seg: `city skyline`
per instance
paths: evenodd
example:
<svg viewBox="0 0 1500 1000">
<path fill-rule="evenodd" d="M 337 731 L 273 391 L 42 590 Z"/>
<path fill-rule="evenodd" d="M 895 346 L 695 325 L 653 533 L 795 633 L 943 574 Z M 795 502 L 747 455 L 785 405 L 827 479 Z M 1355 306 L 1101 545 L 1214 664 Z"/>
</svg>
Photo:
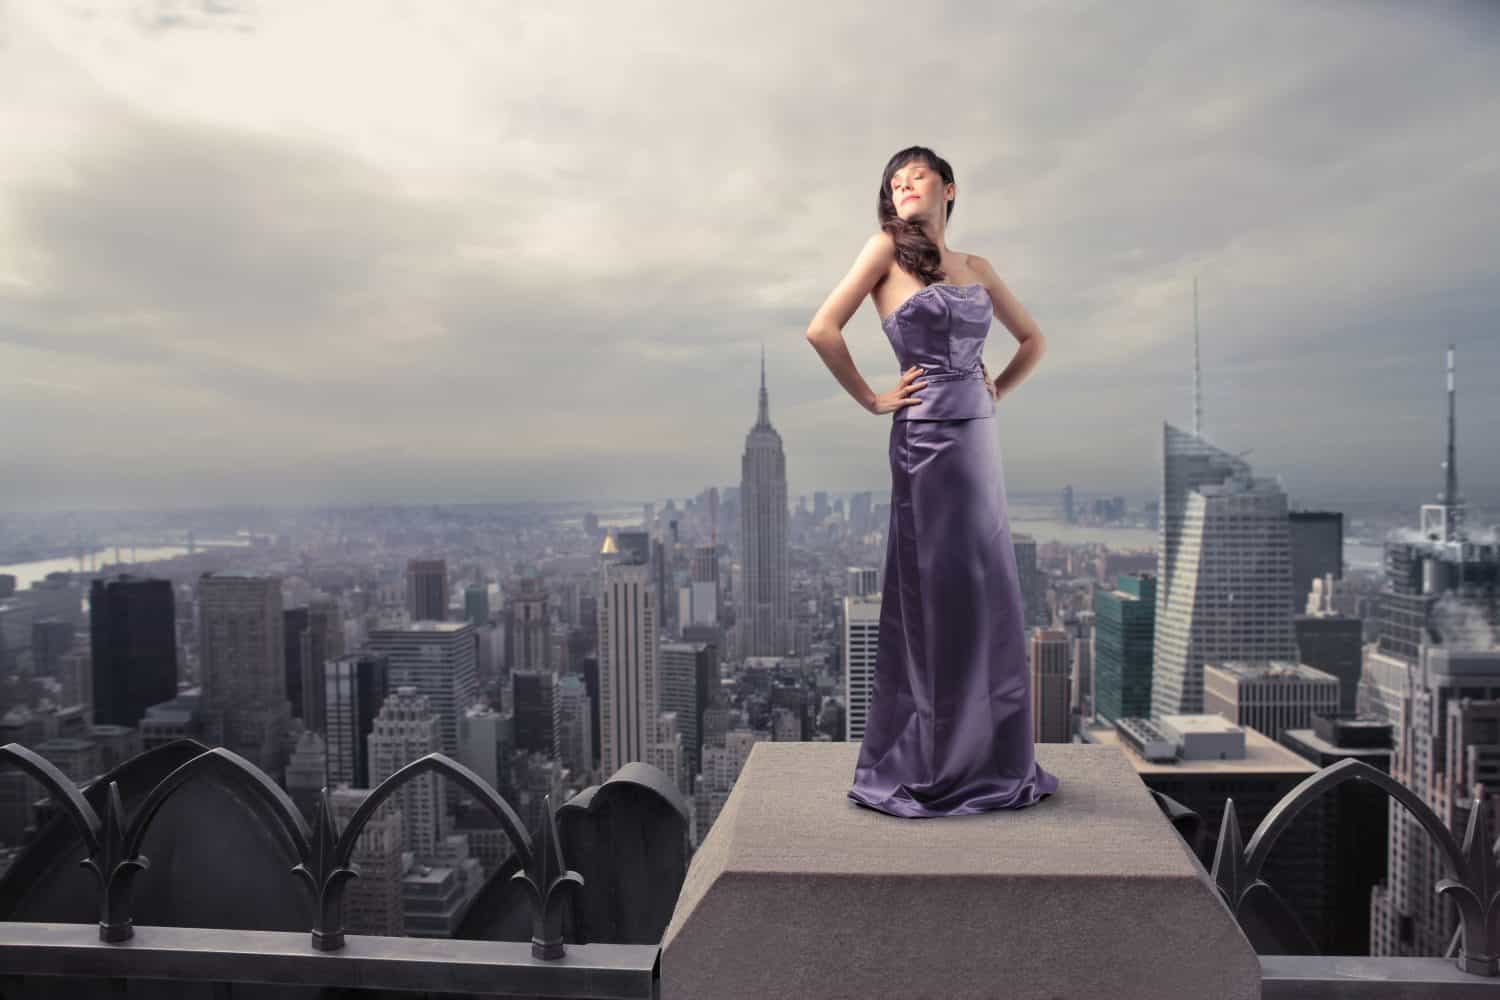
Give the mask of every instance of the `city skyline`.
<svg viewBox="0 0 1500 1000">
<path fill-rule="evenodd" d="M 23 430 L 0 443 L 0 508 L 465 502 L 599 495 L 683 496 L 734 481 L 737 447 L 753 418 L 761 349 L 791 494 L 884 488 L 886 419 L 870 417 L 838 386 L 803 339 L 806 324 L 871 232 L 878 170 L 896 148 L 923 142 L 953 162 L 959 192 L 948 244 L 985 255 L 1049 336 L 1044 363 L 998 410 L 1010 489 L 1019 494 L 1153 488 L 1162 422 L 1191 424 L 1193 279 L 1199 278 L 1205 436 L 1284 480 L 1289 494 L 1405 484 L 1423 498 L 1441 486 L 1443 346 L 1457 345 L 1463 487 L 1474 502 L 1500 487 L 1500 470 L 1479 445 L 1500 430 L 1500 415 L 1479 405 L 1500 387 L 1493 252 L 1500 143 L 1493 136 L 1500 13 L 1480 7 L 1357 7 L 1152 5 L 1149 11 L 1022 4 L 964 12 L 966 31 L 849 6 L 796 11 L 796 33 L 775 9 L 675 11 L 669 26 L 627 10 L 561 13 L 286 5 L 125 7 L 12 3 L 0 8 L 0 115 L 17 137 L 0 166 L 0 418 Z M 860 373 L 880 391 L 895 384 L 894 357 L 867 302 L 844 330 Z M 985 361 L 997 373 L 1014 343 L 996 320 Z"/>
</svg>

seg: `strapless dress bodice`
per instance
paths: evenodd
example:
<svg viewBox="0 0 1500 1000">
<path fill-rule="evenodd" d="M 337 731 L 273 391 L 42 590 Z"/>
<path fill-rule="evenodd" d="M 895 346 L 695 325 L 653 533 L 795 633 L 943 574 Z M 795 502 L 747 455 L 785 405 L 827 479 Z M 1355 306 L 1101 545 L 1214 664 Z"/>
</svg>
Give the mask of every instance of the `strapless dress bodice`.
<svg viewBox="0 0 1500 1000">
<path fill-rule="evenodd" d="M 925 371 L 915 381 L 929 384 L 911 391 L 921 402 L 894 410 L 893 420 L 950 420 L 992 416 L 996 409 L 979 362 L 991 324 L 992 303 L 983 283 L 962 285 L 935 283 L 918 290 L 889 315 L 881 324 L 900 362 L 898 374 L 916 365 Z"/>
</svg>

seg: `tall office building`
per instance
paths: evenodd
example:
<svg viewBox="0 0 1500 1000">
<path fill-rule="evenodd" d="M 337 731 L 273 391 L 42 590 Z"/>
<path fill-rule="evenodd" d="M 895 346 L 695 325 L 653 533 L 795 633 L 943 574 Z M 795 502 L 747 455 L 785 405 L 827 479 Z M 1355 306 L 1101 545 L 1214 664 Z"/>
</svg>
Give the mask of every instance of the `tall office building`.
<svg viewBox="0 0 1500 1000">
<path fill-rule="evenodd" d="M 89 645 L 80 644 L 59 656 L 58 677 L 61 684 L 61 702 L 64 707 L 79 705 L 89 706 L 89 716 L 93 719 L 92 656 Z"/>
<path fill-rule="evenodd" d="M 59 678 L 61 657 L 74 647 L 77 628 L 73 621 L 60 617 L 35 618 L 32 625 L 31 647 L 33 671 L 35 676 Z"/>
<path fill-rule="evenodd" d="M 590 742 L 593 749 L 595 766 L 601 760 L 602 748 L 601 723 L 601 705 L 599 671 L 599 660 L 596 641 L 595 648 L 596 652 L 583 658 L 580 672 L 589 701 L 590 713 L 589 725 L 590 729 Z M 597 602 L 595 608 L 595 631 L 599 617 Z"/>
<path fill-rule="evenodd" d="M 447 576 L 445 559 L 410 559 L 407 565 L 407 607 L 412 621 L 445 621 L 447 616 Z"/>
<path fill-rule="evenodd" d="M 368 741 L 374 722 L 389 693 L 388 663 L 385 657 L 368 651 L 336 657 L 330 661 L 324 674 L 325 689 L 324 694 L 328 780 L 330 786 L 344 783 L 356 788 L 370 788 Z"/>
<path fill-rule="evenodd" d="M 1023 599 L 1025 624 L 1027 628 L 1045 628 L 1051 625 L 1051 616 L 1047 601 L 1046 576 L 1039 567 L 1036 543 L 1034 537 L 1025 533 L 1017 532 L 1012 534 L 1012 541 Z"/>
<path fill-rule="evenodd" d="M 1458 489 L 1456 454 L 1456 399 L 1454 351 L 1447 349 L 1447 440 L 1444 486 L 1437 503 L 1422 505 L 1419 530 L 1392 531 L 1385 544 L 1386 585 L 1380 596 L 1377 641 L 1364 661 L 1360 706 L 1392 722 L 1397 741 L 1392 776 L 1422 797 L 1451 829 L 1461 833 L 1484 786 L 1492 796 L 1500 787 L 1500 645 L 1495 628 L 1500 621 L 1500 542 L 1493 528 L 1474 533 L 1467 526 L 1467 507 Z M 1407 811 L 1391 801 L 1389 811 L 1388 881 L 1371 893 L 1371 955 L 1442 955 L 1456 926 L 1452 906 L 1433 889 L 1446 872 L 1431 839 Z"/>
<path fill-rule="evenodd" d="M 550 758 L 556 756 L 557 709 L 556 694 L 557 675 L 550 670 L 540 669 L 525 669 L 512 672 L 513 702 L 516 749 L 528 752 L 540 753 Z"/>
<path fill-rule="evenodd" d="M 1271 661 L 1263 663 L 1225 662 L 1204 664 L 1204 713 L 1220 715 L 1232 722 L 1255 729 L 1279 743 L 1287 730 L 1312 730 L 1315 716 L 1335 716 L 1339 711 L 1340 685 L 1337 677 L 1312 667 L 1294 662 Z"/>
<path fill-rule="evenodd" d="M 1165 423 L 1161 580 L 1158 590 L 1152 686 L 1152 717 L 1203 712 L 1203 662 L 1213 660 L 1291 660 L 1297 657 L 1290 592 L 1292 585 L 1286 494 L 1275 481 L 1254 477 L 1248 464 L 1194 436 Z"/>
<path fill-rule="evenodd" d="M 476 704 L 466 710 L 462 719 L 459 761 L 471 769 L 492 788 L 505 796 L 509 783 L 509 762 L 514 743 L 513 716 L 497 712 L 488 705 Z"/>
<path fill-rule="evenodd" d="M 302 664 L 302 691 L 303 719 L 308 728 L 321 732 L 326 728 L 326 674 L 328 662 L 344 655 L 345 649 L 343 623 L 337 600 L 326 595 L 312 597 L 307 608 L 307 627 L 299 637 L 299 658 Z"/>
<path fill-rule="evenodd" d="M 878 592 L 862 596 L 848 595 L 843 599 L 843 627 L 842 646 L 844 662 L 845 740 L 853 742 L 862 741 L 867 727 L 869 708 L 872 696 L 882 602 Z"/>
<path fill-rule="evenodd" d="M 670 575 L 671 549 L 666 541 L 658 537 L 653 537 L 650 545 L 652 577 L 657 599 L 656 605 L 659 613 L 659 627 L 664 634 L 676 634 L 680 629 L 680 621 L 675 612 L 676 602 L 668 599 L 672 591 L 669 589 Z"/>
<path fill-rule="evenodd" d="M 786 656 L 791 639 L 786 460 L 781 437 L 770 423 L 763 351 L 757 422 L 747 434 L 743 455 L 740 490 L 741 512 L 741 558 L 744 568 L 737 623 L 741 656 Z"/>
<path fill-rule="evenodd" d="M 1340 713 L 1353 716 L 1356 712 L 1362 670 L 1364 622 L 1361 618 L 1342 614 L 1336 610 L 1335 577 L 1330 572 L 1313 581 L 1304 612 L 1293 617 L 1300 662 L 1334 675 L 1340 682 Z"/>
<path fill-rule="evenodd" d="M 477 626 L 483 626 L 489 622 L 490 611 L 488 586 L 483 585 L 472 585 L 465 588 L 464 595 L 466 620 Z"/>
<path fill-rule="evenodd" d="M 95 579 L 90 588 L 90 648 L 93 721 L 102 725 L 137 726 L 151 705 L 170 700 L 176 695 L 178 674 L 174 598 L 171 582 L 165 579 L 144 579 L 121 573 L 115 580 Z"/>
<path fill-rule="evenodd" d="M 1100 589 L 1094 593 L 1095 628 L 1094 639 L 1094 716 L 1109 723 L 1125 717 L 1150 717 L 1157 581 L 1155 575 L 1122 573 L 1117 576 L 1116 585 L 1112 590 Z"/>
<path fill-rule="evenodd" d="M 1072 740 L 1070 645 L 1069 638 L 1062 628 L 1033 629 L 1029 643 L 1029 658 L 1031 662 L 1031 687 L 1034 742 L 1068 743 Z"/>
<path fill-rule="evenodd" d="M 1326 882 L 1330 888 L 1322 934 L 1314 938 L 1323 955 L 1361 956 L 1371 954 L 1369 937 L 1371 889 L 1386 876 L 1388 798 L 1383 789 L 1365 781 L 1346 781 L 1309 804 L 1303 813 L 1321 813 L 1326 834 L 1321 857 L 1328 871 Z M 1313 717 L 1311 728 L 1287 730 L 1280 742 L 1321 769 L 1348 759 L 1357 759 L 1386 774 L 1391 773 L 1392 737 L 1390 724 L 1349 714 L 1336 717 Z"/>
<path fill-rule="evenodd" d="M 199 706 L 203 737 L 211 745 L 221 745 L 239 754 L 270 775 L 280 774 L 283 767 L 283 737 L 290 723 L 290 704 L 285 693 L 283 602 L 280 577 L 262 577 L 251 572 L 229 571 L 203 574 L 199 579 L 201 696 Z"/>
<path fill-rule="evenodd" d="M 284 668 L 286 693 L 290 704 L 292 717 L 306 721 L 303 703 L 303 637 L 307 629 L 309 610 L 305 607 L 294 607 L 283 610 L 283 633 L 285 656 Z"/>
<path fill-rule="evenodd" d="M 505 671 L 512 673 L 519 671 L 555 671 L 557 667 L 552 654 L 551 625 L 551 597 L 542 580 L 533 576 L 524 576 L 506 584 L 503 617 L 505 628 Z"/>
<path fill-rule="evenodd" d="M 695 625 L 715 625 L 720 621 L 719 606 L 720 596 L 717 545 L 700 545 L 694 552 L 690 568 L 689 595 L 687 614 L 681 617 L 682 626 Z"/>
<path fill-rule="evenodd" d="M 344 922 L 349 933 L 399 937 L 404 935 L 402 887 L 404 840 L 402 830 L 404 818 L 400 810 L 388 800 L 378 813 L 367 822 L 357 841 L 351 858 L 358 867 L 361 876 L 345 884 Z M 345 828 L 369 794 L 369 789 L 334 787 L 329 794 L 332 811 L 340 829 Z"/>
<path fill-rule="evenodd" d="M 661 713 L 675 712 L 683 743 L 684 763 L 689 775 L 698 773 L 701 767 L 702 733 L 702 717 L 711 692 L 717 685 L 717 649 L 711 642 L 663 642 L 659 649 L 660 684 L 659 703 Z M 690 794 L 690 785 L 685 791 Z"/>
<path fill-rule="evenodd" d="M 769 739 L 763 731 L 738 728 L 726 732 L 722 737 L 705 744 L 702 772 L 695 781 L 693 815 L 694 827 L 689 836 L 695 847 L 701 844 L 722 810 L 755 744 Z"/>
<path fill-rule="evenodd" d="M 369 741 L 371 784 L 377 785 L 401 768 L 442 748 L 438 719 L 427 699 L 412 686 L 402 686 L 388 696 L 374 722 Z M 450 832 L 448 813 L 437 773 L 427 772 L 408 781 L 388 800 L 397 802 L 403 817 L 403 837 L 406 848 L 423 860 L 433 860 L 439 845 Z"/>
<path fill-rule="evenodd" d="M 594 749 L 592 739 L 592 713 L 586 683 L 580 674 L 567 674 L 558 678 L 556 695 L 558 707 L 557 754 L 559 762 L 577 776 L 586 774 L 593 769 Z"/>
<path fill-rule="evenodd" d="M 658 636 L 655 597 L 648 563 L 607 563 L 603 568 L 603 583 L 599 606 L 599 675 L 602 779 L 607 780 L 623 763 L 646 760 L 647 747 L 656 735 L 655 719 L 658 712 Z"/>
<path fill-rule="evenodd" d="M 1061 627 L 1068 637 L 1071 668 L 1070 683 L 1071 722 L 1069 728 L 1070 734 L 1080 731 L 1094 713 L 1094 669 L 1093 660 L 1095 617 L 1091 610 L 1083 610 L 1065 620 Z"/>
<path fill-rule="evenodd" d="M 686 772 L 684 741 L 678 723 L 677 712 L 665 710 L 657 715 L 652 739 L 648 744 L 645 762 L 660 770 L 673 785 L 685 795 L 690 795 L 692 782 Z"/>
<path fill-rule="evenodd" d="M 427 699 L 437 719 L 441 751 L 451 757 L 456 757 L 459 749 L 459 716 L 479 698 L 475 659 L 474 626 L 466 622 L 419 621 L 398 628 L 372 630 L 366 643 L 367 651 L 386 657 L 389 667 L 390 687 L 412 686 Z"/>
<path fill-rule="evenodd" d="M 285 771 L 283 786 L 303 817 L 310 823 L 314 822 L 316 809 L 321 790 L 328 785 L 326 744 L 318 733 L 310 730 L 304 730 L 299 737 L 296 746 L 289 759 Z"/>
</svg>

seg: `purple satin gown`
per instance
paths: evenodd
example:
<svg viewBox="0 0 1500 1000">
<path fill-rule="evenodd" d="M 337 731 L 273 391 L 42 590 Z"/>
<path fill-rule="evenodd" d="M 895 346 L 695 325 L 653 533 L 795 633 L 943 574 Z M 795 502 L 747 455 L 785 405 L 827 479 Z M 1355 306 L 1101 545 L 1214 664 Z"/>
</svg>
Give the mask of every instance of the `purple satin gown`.
<svg viewBox="0 0 1500 1000">
<path fill-rule="evenodd" d="M 899 817 L 922 818 L 1028 807 L 1058 789 L 1058 778 L 1036 764 L 1021 590 L 1007 515 L 996 410 L 979 363 L 992 315 L 992 303 L 983 285 L 927 285 L 895 310 L 882 325 L 904 370 L 922 365 L 927 386 L 912 391 L 922 402 L 894 411 L 889 443 L 892 484 L 890 523 L 872 697 L 850 797 L 856 803 Z"/>
</svg>

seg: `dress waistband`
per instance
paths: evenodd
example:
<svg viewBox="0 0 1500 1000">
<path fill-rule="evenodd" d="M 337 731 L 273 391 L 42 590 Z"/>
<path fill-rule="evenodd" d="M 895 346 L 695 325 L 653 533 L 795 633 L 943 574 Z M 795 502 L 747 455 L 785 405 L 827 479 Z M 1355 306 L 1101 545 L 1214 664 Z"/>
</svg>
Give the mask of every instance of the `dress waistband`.
<svg viewBox="0 0 1500 1000">
<path fill-rule="evenodd" d="M 923 371 L 911 384 L 928 383 L 912 391 L 920 402 L 902 407 L 895 409 L 893 421 L 970 419 L 995 415 L 995 403 L 985 380 L 982 367 L 977 365 L 973 368 L 955 369 L 937 366 Z"/>
<path fill-rule="evenodd" d="M 924 380 L 930 383 L 971 378 L 980 379 L 984 378 L 982 366 L 976 365 L 971 368 L 961 369 L 952 369 L 940 367 L 918 366 L 924 369 L 918 376 L 918 381 Z"/>
</svg>

